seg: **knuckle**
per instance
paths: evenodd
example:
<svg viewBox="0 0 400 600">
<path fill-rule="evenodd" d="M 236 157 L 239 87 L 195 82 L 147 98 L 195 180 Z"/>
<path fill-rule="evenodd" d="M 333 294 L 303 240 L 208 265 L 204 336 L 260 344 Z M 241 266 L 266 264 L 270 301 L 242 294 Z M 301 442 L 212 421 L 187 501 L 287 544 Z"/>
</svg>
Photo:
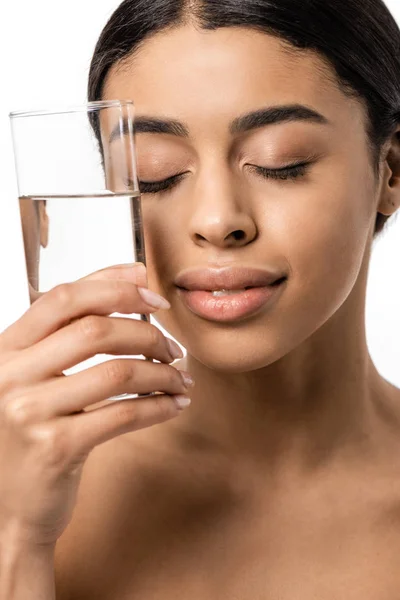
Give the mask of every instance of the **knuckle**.
<svg viewBox="0 0 400 600">
<path fill-rule="evenodd" d="M 63 308 L 71 307 L 70 306 L 73 300 L 73 295 L 74 297 L 72 285 L 67 283 L 63 283 L 54 287 L 49 293 L 56 304 L 60 305 Z"/>
<path fill-rule="evenodd" d="M 103 338 L 108 334 L 110 326 L 106 318 L 94 315 L 88 315 L 83 317 L 77 321 L 77 326 L 79 330 L 80 335 L 86 339 L 90 341 L 98 341 Z"/>
<path fill-rule="evenodd" d="M 5 403 L 4 408 L 4 415 L 7 422 L 13 426 L 18 428 L 20 427 L 24 427 L 32 422 L 32 414 L 33 416 L 32 404 L 26 396 L 19 395 L 18 397 L 10 399 Z"/>
<path fill-rule="evenodd" d="M 132 380 L 134 368 L 132 362 L 128 360 L 120 360 L 111 360 L 103 364 L 104 370 L 104 377 L 107 382 L 113 385 L 122 385 L 126 384 Z"/>
<path fill-rule="evenodd" d="M 31 442 L 34 442 L 41 462 L 47 466 L 59 466 L 67 464 L 70 459 L 70 442 L 64 429 L 62 428 L 47 424 L 42 424 L 32 429 L 30 433 Z"/>
</svg>

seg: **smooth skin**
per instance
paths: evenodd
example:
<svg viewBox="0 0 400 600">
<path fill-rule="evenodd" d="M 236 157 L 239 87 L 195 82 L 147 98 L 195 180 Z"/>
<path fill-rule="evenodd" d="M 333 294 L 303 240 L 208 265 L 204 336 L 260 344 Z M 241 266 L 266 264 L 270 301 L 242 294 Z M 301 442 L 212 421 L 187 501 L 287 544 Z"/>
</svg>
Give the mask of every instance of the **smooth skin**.
<svg viewBox="0 0 400 600">
<path fill-rule="evenodd" d="M 187 388 L 180 372 L 168 364 L 175 360 L 168 341 L 159 329 L 142 321 L 105 316 L 115 312 L 126 314 L 156 311 L 139 294 L 141 287 L 135 284 L 144 273 L 136 267 L 116 267 L 97 272 L 74 283 L 61 285 L 42 295 L 24 315 L 0 336 L 2 410 L 1 415 L 1 523 L 11 523 L 21 540 L 42 545 L 55 543 L 69 522 L 84 462 L 93 448 L 124 432 L 145 427 L 176 416 L 182 408 L 176 400 Z M 145 355 L 161 363 L 126 359 L 112 360 L 67 377 L 62 371 L 98 353 Z M 120 402 L 105 402 L 104 398 L 126 393 L 146 393 L 150 387 L 164 390 L 165 394 Z"/>
<path fill-rule="evenodd" d="M 396 600 L 400 586 L 398 559 L 400 543 L 400 391 L 380 376 L 369 355 L 365 333 L 365 299 L 368 270 L 376 212 L 392 215 L 400 205 L 400 148 L 397 134 L 386 144 L 379 182 L 374 180 L 368 155 L 365 132 L 365 106 L 341 93 L 328 66 L 314 53 L 290 54 L 275 37 L 239 28 L 204 32 L 189 24 L 147 39 L 136 56 L 110 72 L 102 99 L 134 98 L 137 116 L 174 119 L 186 124 L 188 137 L 140 132 L 136 138 L 140 181 L 159 181 L 185 172 L 173 188 L 161 194 L 143 194 L 149 288 L 167 298 L 173 308 L 155 314 L 157 321 L 187 349 L 187 356 L 173 367 L 189 371 L 197 383 L 191 392 L 192 405 L 176 419 L 116 437 L 96 447 L 86 461 L 72 520 L 56 544 L 57 600 L 138 600 L 201 599 Z M 182 304 L 173 281 L 181 269 L 211 264 L 260 266 L 288 274 L 286 288 L 275 305 L 235 324 L 223 325 L 198 318 Z M 235 135 L 228 132 L 231 121 L 248 112 L 283 103 L 302 103 L 325 115 L 329 125 L 292 121 Z M 266 179 L 250 165 L 278 169 L 301 159 L 312 162 L 304 176 L 292 181 Z"/>
</svg>

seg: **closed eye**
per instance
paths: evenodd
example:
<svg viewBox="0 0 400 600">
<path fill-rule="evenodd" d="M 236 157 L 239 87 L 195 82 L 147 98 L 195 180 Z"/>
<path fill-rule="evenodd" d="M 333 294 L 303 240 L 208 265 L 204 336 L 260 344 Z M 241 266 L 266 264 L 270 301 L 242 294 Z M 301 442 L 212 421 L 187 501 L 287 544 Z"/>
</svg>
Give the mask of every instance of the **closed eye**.
<svg viewBox="0 0 400 600">
<path fill-rule="evenodd" d="M 302 177 L 306 174 L 308 169 L 312 163 L 310 162 L 302 162 L 287 166 L 283 168 L 277 169 L 269 169 L 264 167 L 253 165 L 248 165 L 251 171 L 253 171 L 262 176 L 263 178 L 279 180 L 294 180 L 298 178 Z"/>
<path fill-rule="evenodd" d="M 151 182 L 149 181 L 139 181 L 139 187 L 142 194 L 153 194 L 166 191 L 170 189 L 176 185 L 183 177 L 186 173 L 181 173 L 163 180 Z"/>
<path fill-rule="evenodd" d="M 278 169 L 270 169 L 255 165 L 248 165 L 251 171 L 253 171 L 267 179 L 284 180 L 294 180 L 303 176 L 306 174 L 309 167 L 312 163 L 308 162 L 301 162 Z M 183 177 L 187 173 L 181 173 L 159 181 L 139 181 L 139 187 L 142 194 L 154 194 L 168 191 L 174 187 Z"/>
</svg>

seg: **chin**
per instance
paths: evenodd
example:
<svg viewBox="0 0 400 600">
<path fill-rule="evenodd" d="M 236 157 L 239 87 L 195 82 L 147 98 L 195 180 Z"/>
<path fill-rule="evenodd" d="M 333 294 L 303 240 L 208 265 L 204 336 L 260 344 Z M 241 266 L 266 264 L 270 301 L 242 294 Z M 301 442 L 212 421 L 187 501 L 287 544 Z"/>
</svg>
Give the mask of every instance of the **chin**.
<svg viewBox="0 0 400 600">
<path fill-rule="evenodd" d="M 181 336 L 177 334 L 172 334 L 187 350 L 188 355 L 211 370 L 233 374 L 253 371 L 267 367 L 284 356 L 290 349 L 280 343 L 280 338 L 270 331 L 270 335 L 266 335 L 266 329 L 264 325 L 256 331 L 247 331 L 242 327 L 239 332 L 237 328 L 229 331 L 215 330 L 201 333 L 200 329 L 196 329 L 196 336 Z"/>
</svg>

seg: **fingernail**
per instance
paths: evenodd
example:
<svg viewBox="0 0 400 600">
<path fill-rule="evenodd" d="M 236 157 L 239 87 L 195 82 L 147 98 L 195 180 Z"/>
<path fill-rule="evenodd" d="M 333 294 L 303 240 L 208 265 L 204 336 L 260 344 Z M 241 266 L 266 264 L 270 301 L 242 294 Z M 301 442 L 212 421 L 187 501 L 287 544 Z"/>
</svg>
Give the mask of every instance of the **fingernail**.
<svg viewBox="0 0 400 600">
<path fill-rule="evenodd" d="M 172 308 L 170 304 L 167 300 L 156 293 L 146 288 L 141 287 L 137 287 L 138 292 L 144 301 L 150 306 L 161 309 L 167 309 Z"/>
<path fill-rule="evenodd" d="M 189 373 L 184 371 L 180 371 L 182 377 L 184 382 L 187 387 L 193 387 L 195 384 L 195 382 L 193 378 Z"/>
<path fill-rule="evenodd" d="M 184 354 L 182 350 L 178 344 L 171 339 L 170 338 L 166 338 L 169 349 L 171 355 L 173 359 L 183 358 Z"/>
<path fill-rule="evenodd" d="M 187 407 L 191 404 L 191 399 L 188 397 L 184 395 L 178 395 L 174 396 L 174 398 L 175 401 L 178 406 L 179 409 L 183 409 Z"/>
</svg>

